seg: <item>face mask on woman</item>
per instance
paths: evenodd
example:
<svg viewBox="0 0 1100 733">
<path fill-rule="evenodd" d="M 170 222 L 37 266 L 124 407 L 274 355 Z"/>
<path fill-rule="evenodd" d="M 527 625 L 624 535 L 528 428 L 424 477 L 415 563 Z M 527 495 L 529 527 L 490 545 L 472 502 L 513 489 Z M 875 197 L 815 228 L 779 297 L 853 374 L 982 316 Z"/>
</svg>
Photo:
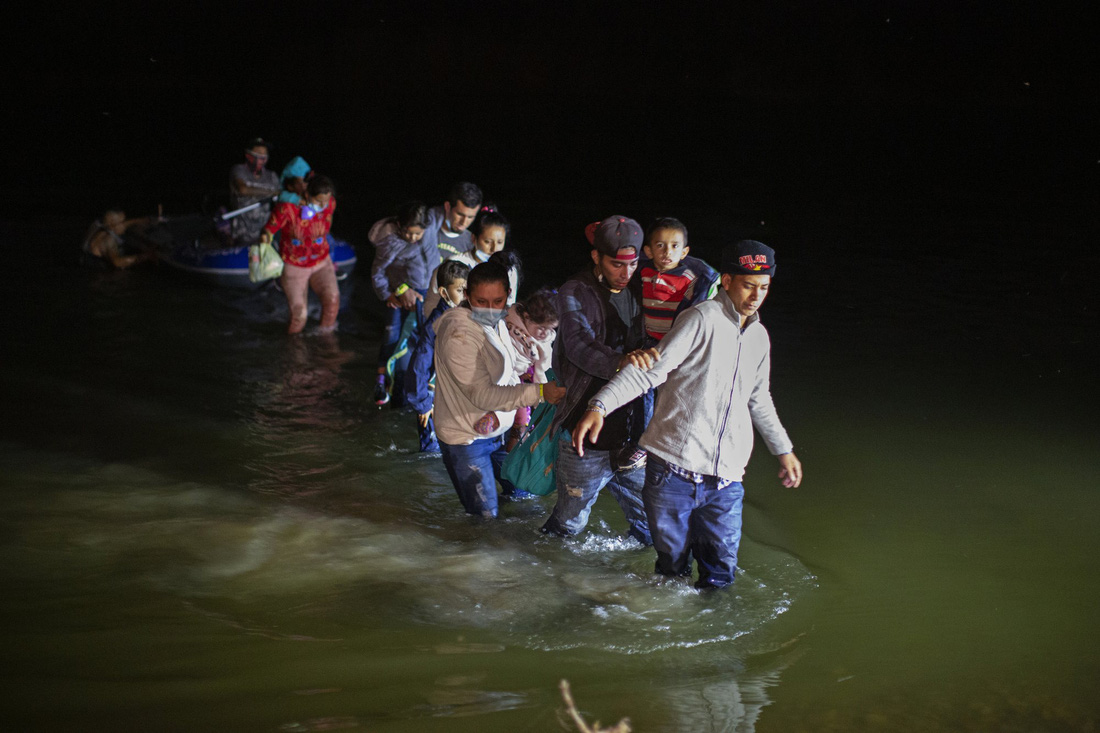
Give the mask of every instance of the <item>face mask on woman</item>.
<svg viewBox="0 0 1100 733">
<path fill-rule="evenodd" d="M 470 306 L 471 316 L 474 321 L 490 329 L 495 329 L 499 323 L 503 320 L 506 314 L 506 309 L 483 308 Z"/>
<path fill-rule="evenodd" d="M 258 155 L 249 150 L 244 153 L 245 155 L 246 163 L 249 170 L 255 175 L 259 175 L 263 169 L 264 165 L 268 159 L 268 155 Z"/>
</svg>

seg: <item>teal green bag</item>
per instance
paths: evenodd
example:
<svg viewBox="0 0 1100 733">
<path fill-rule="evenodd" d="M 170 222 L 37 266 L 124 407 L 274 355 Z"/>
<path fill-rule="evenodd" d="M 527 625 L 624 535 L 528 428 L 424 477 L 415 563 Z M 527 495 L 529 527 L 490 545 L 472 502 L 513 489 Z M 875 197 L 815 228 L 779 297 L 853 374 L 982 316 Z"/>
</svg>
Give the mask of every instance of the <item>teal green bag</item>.
<svg viewBox="0 0 1100 733">
<path fill-rule="evenodd" d="M 558 453 L 558 444 L 557 435 L 551 433 L 551 427 L 556 411 L 556 406 L 543 402 L 533 411 L 528 434 L 521 443 L 514 448 L 504 461 L 501 473 L 502 478 L 510 482 L 517 488 L 539 495 L 547 495 L 555 490 L 555 478 L 554 467 Z"/>
</svg>

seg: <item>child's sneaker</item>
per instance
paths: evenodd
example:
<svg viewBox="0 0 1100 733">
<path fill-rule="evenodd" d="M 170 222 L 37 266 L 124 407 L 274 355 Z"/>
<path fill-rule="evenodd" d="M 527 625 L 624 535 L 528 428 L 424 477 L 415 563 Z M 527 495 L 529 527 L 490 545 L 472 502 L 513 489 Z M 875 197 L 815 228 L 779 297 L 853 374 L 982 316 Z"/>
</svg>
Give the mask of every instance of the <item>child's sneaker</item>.
<svg viewBox="0 0 1100 733">
<path fill-rule="evenodd" d="M 374 395 L 375 404 L 381 406 L 387 404 L 390 400 L 390 394 L 386 384 L 386 379 L 384 375 L 379 375 L 379 379 L 376 385 Z"/>
<path fill-rule="evenodd" d="M 623 472 L 645 467 L 647 459 L 647 452 L 636 445 L 632 444 L 628 444 L 611 455 L 612 468 L 616 472 Z"/>
</svg>

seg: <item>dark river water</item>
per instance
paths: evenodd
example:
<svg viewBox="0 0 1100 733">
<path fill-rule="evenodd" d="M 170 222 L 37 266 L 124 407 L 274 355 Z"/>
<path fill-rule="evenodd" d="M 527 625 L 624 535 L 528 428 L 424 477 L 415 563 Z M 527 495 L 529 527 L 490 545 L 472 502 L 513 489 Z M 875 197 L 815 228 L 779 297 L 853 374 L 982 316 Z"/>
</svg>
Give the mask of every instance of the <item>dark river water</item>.
<svg viewBox="0 0 1100 733">
<path fill-rule="evenodd" d="M 729 592 L 706 595 L 652 577 L 653 552 L 624 540 L 625 522 L 611 497 L 601 497 L 587 533 L 566 543 L 537 533 L 551 499 L 504 506 L 501 520 L 487 525 L 464 517 L 438 457 L 417 454 L 413 415 L 372 405 L 379 327 L 365 274 L 371 253 L 363 246 L 336 335 L 287 338 L 281 294 L 216 291 L 154 267 L 122 273 L 89 272 L 72 264 L 84 222 L 3 229 L 4 245 L 33 251 L 9 270 L 0 371 L 0 608 L 3 688 L 0 729 L 56 731 L 561 731 L 559 680 L 568 679 L 583 714 L 607 725 L 629 716 L 636 731 L 1088 731 L 1100 726 L 1100 460 L 1098 456 L 1095 293 L 1078 269 L 1028 266 L 1025 246 L 997 259 L 1007 228 L 987 219 L 949 232 L 824 226 L 815 233 L 777 232 L 782 269 L 762 313 L 774 345 L 774 398 L 807 472 L 801 489 L 782 488 L 775 463 L 759 443 L 746 477 L 745 531 L 737 583 Z M 578 241 L 543 244 L 531 280 L 562 278 L 588 255 Z M 943 260 L 964 239 L 966 256 Z"/>
</svg>

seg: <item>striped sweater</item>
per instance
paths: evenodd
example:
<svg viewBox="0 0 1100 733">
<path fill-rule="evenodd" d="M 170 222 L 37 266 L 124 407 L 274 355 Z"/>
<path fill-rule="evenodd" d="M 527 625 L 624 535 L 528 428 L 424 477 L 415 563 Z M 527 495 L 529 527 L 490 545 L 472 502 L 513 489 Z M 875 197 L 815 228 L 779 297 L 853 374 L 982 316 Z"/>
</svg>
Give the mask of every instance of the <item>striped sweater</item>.
<svg viewBox="0 0 1100 733">
<path fill-rule="evenodd" d="M 658 272 L 651 259 L 643 259 L 639 267 L 643 293 L 644 326 L 647 336 L 654 341 L 659 341 L 669 332 L 677 315 L 688 308 L 712 298 L 718 292 L 719 274 L 703 260 L 686 255 L 678 266 L 667 272 Z"/>
</svg>

